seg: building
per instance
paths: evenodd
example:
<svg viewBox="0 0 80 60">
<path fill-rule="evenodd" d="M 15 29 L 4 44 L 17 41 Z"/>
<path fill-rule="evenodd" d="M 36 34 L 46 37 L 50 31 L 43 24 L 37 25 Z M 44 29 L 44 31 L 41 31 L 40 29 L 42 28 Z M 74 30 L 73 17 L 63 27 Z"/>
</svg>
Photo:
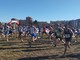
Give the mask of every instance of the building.
<svg viewBox="0 0 80 60">
<path fill-rule="evenodd" d="M 44 26 L 42 25 L 48 26 L 50 24 L 46 22 L 38 22 L 39 27 L 40 26 Z"/>
<path fill-rule="evenodd" d="M 19 22 L 20 25 L 25 26 L 23 25 L 28 25 L 32 23 L 32 18 L 28 16 L 28 18 L 27 16 L 25 20 L 20 19 Z"/>
<path fill-rule="evenodd" d="M 50 24 L 59 24 L 59 23 L 64 25 L 67 24 L 72 28 L 76 28 L 74 29 L 80 28 L 80 19 L 75 19 L 77 20 L 70 20 L 66 21 L 68 20 L 64 21 L 66 20 L 62 21 L 50 21 Z"/>
<path fill-rule="evenodd" d="M 20 18 L 19 23 L 21 26 L 27 25 L 26 24 L 26 20 L 21 20 Z"/>
<path fill-rule="evenodd" d="M 69 21 L 69 24 L 70 26 L 76 28 L 74 29 L 80 28 L 80 19 L 75 19 L 77 20 L 73 20 Z"/>
</svg>

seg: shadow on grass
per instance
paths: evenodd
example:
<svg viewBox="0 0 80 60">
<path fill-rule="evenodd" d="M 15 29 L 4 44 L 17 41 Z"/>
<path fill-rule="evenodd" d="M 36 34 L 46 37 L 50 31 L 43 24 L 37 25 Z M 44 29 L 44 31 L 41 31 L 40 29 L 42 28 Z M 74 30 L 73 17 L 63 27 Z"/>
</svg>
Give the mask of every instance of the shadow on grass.
<svg viewBox="0 0 80 60">
<path fill-rule="evenodd" d="M 23 52 L 28 52 L 39 51 L 44 50 L 48 50 L 53 49 L 51 47 L 43 46 L 38 46 L 34 47 L 28 47 L 25 49 L 20 50 Z M 14 51 L 12 52 L 16 52 L 18 51 Z"/>
<path fill-rule="evenodd" d="M 28 42 L 24 41 L 25 42 L 17 41 L 12 41 L 6 42 L 8 41 L 2 41 L 1 43 L 0 41 L 0 45 L 5 46 L 9 46 L 13 44 L 21 44 L 28 45 Z M 51 44 L 51 42 L 46 40 L 37 40 L 34 42 L 32 42 L 32 45 L 38 45 L 47 44 Z"/>
<path fill-rule="evenodd" d="M 24 52 L 37 51 L 41 50 L 45 50 L 52 49 L 51 47 L 43 46 L 36 46 L 32 45 L 30 48 L 29 45 L 21 46 L 15 45 L 11 45 L 13 46 L 8 46 L 0 47 L 1 50 L 10 49 L 27 49 L 25 50 L 21 50 Z"/>
<path fill-rule="evenodd" d="M 42 60 L 49 59 L 47 60 L 52 59 L 58 60 L 66 58 L 71 58 L 73 60 L 75 58 L 78 60 L 80 60 L 80 53 L 75 53 L 77 54 L 69 54 L 65 56 L 54 55 L 48 56 L 43 56 L 35 57 L 25 58 L 21 58 L 17 60 Z"/>
<path fill-rule="evenodd" d="M 30 52 L 35 51 L 46 50 L 50 50 L 52 48 L 36 48 L 32 49 L 22 50 L 24 52 Z"/>
<path fill-rule="evenodd" d="M 72 54 L 68 54 L 64 56 L 60 56 L 59 58 L 76 58 L 80 60 L 80 53 L 76 53 Z"/>
<path fill-rule="evenodd" d="M 25 58 L 17 59 L 20 60 L 40 60 L 47 59 L 51 59 L 51 57 L 56 58 L 57 58 L 58 55 L 52 55 L 50 56 L 43 56 L 35 57 Z"/>
</svg>

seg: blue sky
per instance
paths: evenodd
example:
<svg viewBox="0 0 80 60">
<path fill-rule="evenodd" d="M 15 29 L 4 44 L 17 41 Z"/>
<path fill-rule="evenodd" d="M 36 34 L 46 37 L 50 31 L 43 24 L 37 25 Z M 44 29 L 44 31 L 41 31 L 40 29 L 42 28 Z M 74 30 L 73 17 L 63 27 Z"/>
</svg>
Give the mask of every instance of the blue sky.
<svg viewBox="0 0 80 60">
<path fill-rule="evenodd" d="M 0 0 L 0 21 L 3 22 L 9 22 L 11 19 L 12 18 L 22 19 L 26 19 L 27 16 L 29 16 L 33 18 L 34 21 L 35 19 L 39 21 L 47 21 L 48 22 L 52 20 L 52 21 L 57 20 L 69 20 L 76 19 L 80 18 L 80 0 Z"/>
</svg>

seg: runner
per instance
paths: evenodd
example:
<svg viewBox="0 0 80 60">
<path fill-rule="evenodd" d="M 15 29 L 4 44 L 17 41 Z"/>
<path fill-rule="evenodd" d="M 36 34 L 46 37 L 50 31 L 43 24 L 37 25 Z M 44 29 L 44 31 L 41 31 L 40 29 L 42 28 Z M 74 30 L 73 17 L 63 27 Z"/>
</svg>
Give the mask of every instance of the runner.
<svg viewBox="0 0 80 60">
<path fill-rule="evenodd" d="M 39 26 L 38 27 L 39 36 L 41 36 L 41 28 L 43 27 Z"/>
<path fill-rule="evenodd" d="M 43 26 L 42 33 L 42 39 L 44 34 L 48 36 L 47 32 L 45 31 L 47 30 L 46 26 Z"/>
<path fill-rule="evenodd" d="M 10 27 L 6 24 L 5 23 L 4 29 L 4 33 L 7 40 L 8 42 L 9 40 L 9 29 Z"/>
<path fill-rule="evenodd" d="M 51 25 L 49 28 L 49 38 L 51 41 L 51 37 L 53 36 L 51 36 L 53 32 L 53 27 Z"/>
<path fill-rule="evenodd" d="M 27 26 L 23 26 L 23 33 L 26 38 L 27 36 L 28 29 Z"/>
<path fill-rule="evenodd" d="M 55 46 L 55 48 L 58 40 L 58 42 L 62 41 L 63 37 L 63 31 L 62 27 L 58 24 L 55 28 L 55 35 L 56 39 Z"/>
<path fill-rule="evenodd" d="M 21 40 L 22 43 L 23 41 L 23 27 L 22 26 L 18 26 L 18 30 L 19 36 L 18 36 Z"/>
<path fill-rule="evenodd" d="M 37 31 L 35 26 L 33 24 L 30 28 L 31 39 L 34 43 L 35 40 L 37 40 L 37 32 L 36 34 Z"/>
<path fill-rule="evenodd" d="M 56 38 L 54 28 L 54 26 L 50 26 L 50 29 L 49 34 L 52 46 L 56 47 Z"/>
<path fill-rule="evenodd" d="M 0 25 L 0 38 L 4 37 L 4 29 L 2 25 Z"/>
<path fill-rule="evenodd" d="M 65 42 L 64 47 L 65 47 L 63 56 L 64 54 L 65 56 L 67 49 L 67 47 L 70 48 L 70 44 L 72 39 L 73 32 L 72 31 L 67 24 L 66 26 L 65 24 L 64 33 L 63 31 Z"/>
</svg>

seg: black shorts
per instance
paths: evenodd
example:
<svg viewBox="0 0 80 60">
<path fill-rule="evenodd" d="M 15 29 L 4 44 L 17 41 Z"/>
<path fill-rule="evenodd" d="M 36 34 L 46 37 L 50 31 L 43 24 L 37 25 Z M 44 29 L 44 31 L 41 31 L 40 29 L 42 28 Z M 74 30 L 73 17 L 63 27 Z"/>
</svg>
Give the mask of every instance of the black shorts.
<svg viewBox="0 0 80 60">
<path fill-rule="evenodd" d="M 42 33 L 48 34 L 44 31 Z"/>
<path fill-rule="evenodd" d="M 0 31 L 1 34 L 4 32 Z"/>
<path fill-rule="evenodd" d="M 61 37 L 63 36 L 56 36 L 56 39 L 60 38 L 60 40 L 64 39 Z"/>
<path fill-rule="evenodd" d="M 72 38 L 65 38 L 65 42 L 71 42 Z"/>
<path fill-rule="evenodd" d="M 24 32 L 19 32 L 19 36 L 20 35 Z"/>
<path fill-rule="evenodd" d="M 9 34 L 12 34 L 13 31 L 12 32 L 10 29 Z"/>
<path fill-rule="evenodd" d="M 54 32 L 50 31 L 49 34 L 50 35 Z"/>
</svg>

